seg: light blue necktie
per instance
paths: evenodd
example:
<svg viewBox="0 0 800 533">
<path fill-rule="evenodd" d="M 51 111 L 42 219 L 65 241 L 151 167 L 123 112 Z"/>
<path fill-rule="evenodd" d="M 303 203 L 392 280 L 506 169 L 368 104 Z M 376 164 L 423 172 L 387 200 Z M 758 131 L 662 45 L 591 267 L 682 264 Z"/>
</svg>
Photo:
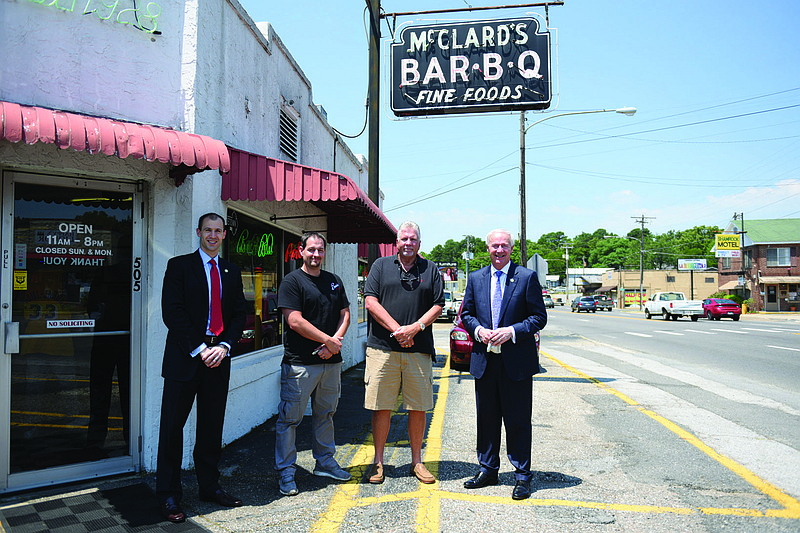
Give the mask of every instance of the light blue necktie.
<svg viewBox="0 0 800 533">
<path fill-rule="evenodd" d="M 495 290 L 492 297 L 491 307 L 492 321 L 492 329 L 497 329 L 499 322 L 499 318 L 503 296 L 502 293 L 501 281 L 502 271 L 495 271 L 496 279 Z"/>
</svg>

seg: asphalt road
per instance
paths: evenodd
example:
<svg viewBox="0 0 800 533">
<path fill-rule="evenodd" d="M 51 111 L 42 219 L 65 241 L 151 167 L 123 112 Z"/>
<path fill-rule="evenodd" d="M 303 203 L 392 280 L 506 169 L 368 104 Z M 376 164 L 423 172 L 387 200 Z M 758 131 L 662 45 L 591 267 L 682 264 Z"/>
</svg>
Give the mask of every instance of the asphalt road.
<svg viewBox="0 0 800 533">
<path fill-rule="evenodd" d="M 355 478 L 345 484 L 313 476 L 314 461 L 310 444 L 310 416 L 298 427 L 298 496 L 280 496 L 274 466 L 274 418 L 224 449 L 222 486 L 245 501 L 244 507 L 225 510 L 198 500 L 192 471 L 184 473 L 184 507 L 193 523 L 213 532 L 479 532 L 512 531 L 563 532 L 800 532 L 800 439 L 797 428 L 800 411 L 794 348 L 800 348 L 800 322 L 767 322 L 749 318 L 736 322 L 647 321 L 634 313 L 571 314 L 567 308 L 550 310 L 548 327 L 542 332 L 541 371 L 534 379 L 532 498 L 522 501 L 511 500 L 514 472 L 505 458 L 501 461 L 500 484 L 471 492 L 462 486 L 476 471 L 474 385 L 469 373 L 452 372 L 446 364 L 450 325 L 441 321 L 433 327 L 440 356 L 434 374 L 436 406 L 429 415 L 423 457 L 438 482 L 425 486 L 411 476 L 405 412 L 400 408 L 393 416 L 386 452 L 386 482 L 375 486 L 365 480 L 373 456 L 369 412 L 363 409 L 363 364 L 345 372 L 336 424 L 337 459 Z M 146 475 L 143 481 L 154 487 L 154 476 Z M 142 476 L 116 483 L 142 482 Z"/>
</svg>

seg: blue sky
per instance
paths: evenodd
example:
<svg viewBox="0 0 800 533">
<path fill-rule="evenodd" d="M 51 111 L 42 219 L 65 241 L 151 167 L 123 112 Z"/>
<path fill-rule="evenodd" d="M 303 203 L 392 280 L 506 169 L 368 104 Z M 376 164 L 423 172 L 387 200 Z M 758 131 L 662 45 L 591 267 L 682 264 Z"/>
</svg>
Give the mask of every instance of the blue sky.
<svg viewBox="0 0 800 533">
<path fill-rule="evenodd" d="M 747 219 L 800 218 L 800 38 L 795 26 L 800 18 L 800 1 L 784 0 L 756 3 L 737 0 L 676 1 L 566 0 L 565 5 L 549 9 L 553 64 L 559 76 L 553 105 L 546 113 L 527 111 L 527 125 L 549 114 L 633 106 L 639 110 L 633 117 L 610 113 L 557 117 L 532 127 L 526 135 L 527 235 L 531 241 L 551 231 L 563 231 L 571 237 L 600 228 L 623 235 L 636 227 L 635 217 L 652 217 L 646 227 L 657 233 L 703 225 L 726 226 L 735 211 Z M 498 226 L 519 234 L 519 113 L 396 120 L 388 109 L 385 92 L 387 57 L 382 55 L 382 105 L 380 151 L 380 184 L 385 196 L 383 210 L 395 225 L 410 218 L 422 226 L 422 251 L 467 234 L 482 236 Z M 364 127 L 368 53 L 363 1 L 299 0 L 290 4 L 259 0 L 239 0 L 254 20 L 271 23 L 313 85 L 314 102 L 325 107 L 331 125 L 345 134 L 356 134 Z M 386 13 L 499 5 L 507 2 L 452 0 L 383 0 L 382 7 Z M 515 9 L 399 18 L 397 24 L 416 23 L 511 18 L 544 11 L 540 9 Z M 348 142 L 355 153 L 368 154 L 367 134 Z M 391 38 L 385 22 L 381 26 L 384 39 Z"/>
</svg>

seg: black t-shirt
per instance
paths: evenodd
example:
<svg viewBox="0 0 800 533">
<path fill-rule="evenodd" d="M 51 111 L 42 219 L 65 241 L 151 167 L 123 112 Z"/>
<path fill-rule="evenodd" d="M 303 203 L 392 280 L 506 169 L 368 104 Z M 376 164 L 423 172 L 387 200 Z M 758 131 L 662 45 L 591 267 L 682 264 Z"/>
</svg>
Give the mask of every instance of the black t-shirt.
<svg viewBox="0 0 800 533">
<path fill-rule="evenodd" d="M 443 281 L 438 269 L 434 263 L 418 256 L 415 264 L 410 271 L 406 272 L 401 265 L 397 255 L 378 259 L 374 263 L 365 284 L 364 296 L 374 296 L 385 310 L 402 326 L 418 322 L 428 310 L 435 305 L 443 306 L 445 301 Z M 394 337 L 370 315 L 368 322 L 368 333 L 367 346 L 375 348 L 394 351 L 426 353 L 435 356 L 432 328 L 428 327 L 414 337 L 414 345 L 408 348 L 401 347 Z"/>
<path fill-rule="evenodd" d="M 278 290 L 278 308 L 300 311 L 305 319 L 321 331 L 331 336 L 335 334 L 340 320 L 342 309 L 347 308 L 349 303 L 340 277 L 332 273 L 322 270 L 319 276 L 311 276 L 301 269 L 297 269 L 288 274 L 283 280 Z M 294 331 L 287 325 L 284 330 L 283 341 L 285 349 L 283 363 L 305 365 L 338 363 L 342 361 L 341 352 L 325 360 L 312 353 L 321 343 L 306 338 Z"/>
</svg>

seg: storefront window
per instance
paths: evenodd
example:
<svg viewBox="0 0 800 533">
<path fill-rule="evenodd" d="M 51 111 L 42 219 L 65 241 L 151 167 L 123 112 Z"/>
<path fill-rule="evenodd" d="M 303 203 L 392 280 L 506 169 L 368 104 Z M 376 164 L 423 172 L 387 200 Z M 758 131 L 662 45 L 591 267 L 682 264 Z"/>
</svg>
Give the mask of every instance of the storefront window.
<svg viewBox="0 0 800 533">
<path fill-rule="evenodd" d="M 228 231 L 225 257 L 241 269 L 245 296 L 248 310 L 247 321 L 242 339 L 232 348 L 232 355 L 239 355 L 280 344 L 284 324 L 277 306 L 278 300 L 277 294 L 280 281 L 285 274 L 298 267 L 299 253 L 297 249 L 300 237 L 284 231 L 276 227 L 231 210 L 228 215 Z"/>
</svg>

